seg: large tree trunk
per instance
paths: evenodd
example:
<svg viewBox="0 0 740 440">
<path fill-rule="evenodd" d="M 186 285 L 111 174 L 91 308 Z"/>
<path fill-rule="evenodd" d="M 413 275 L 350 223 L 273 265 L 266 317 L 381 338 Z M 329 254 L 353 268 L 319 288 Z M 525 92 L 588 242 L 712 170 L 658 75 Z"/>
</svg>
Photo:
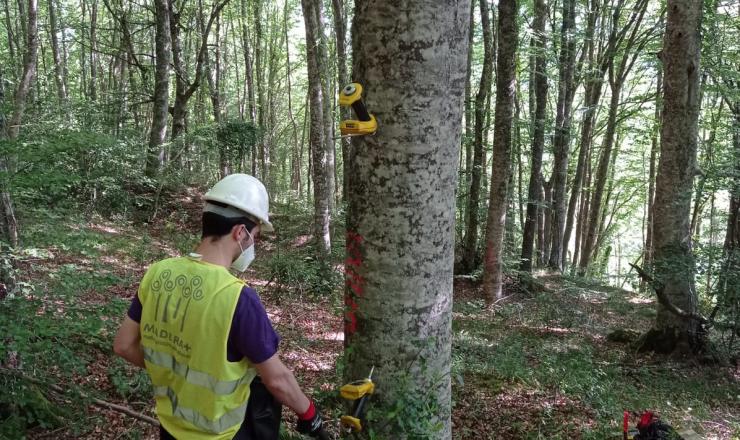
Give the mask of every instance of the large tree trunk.
<svg viewBox="0 0 740 440">
<path fill-rule="evenodd" d="M 479 209 L 481 190 L 481 177 L 484 164 L 484 141 L 487 136 L 485 128 L 486 116 L 488 106 L 486 104 L 491 90 L 493 63 L 493 32 L 488 5 L 481 0 L 480 11 L 483 34 L 484 52 L 482 71 L 478 91 L 475 98 L 474 109 L 475 120 L 474 131 L 474 147 L 469 196 L 466 208 L 465 223 L 466 229 L 465 240 L 461 265 L 461 272 L 470 273 L 475 269 L 479 261 L 477 249 L 479 222 Z"/>
<path fill-rule="evenodd" d="M 318 42 L 317 33 L 321 30 L 317 29 L 315 6 L 316 0 L 301 0 L 305 24 L 310 111 L 310 147 L 313 167 L 314 197 L 314 237 L 321 255 L 328 255 L 331 249 L 330 228 L 330 207 L 331 191 L 328 174 L 334 172 L 329 167 L 324 136 L 323 113 L 323 100 L 328 98 L 323 95 L 318 59 Z"/>
<path fill-rule="evenodd" d="M 667 7 L 667 23 L 661 59 L 664 66 L 663 126 L 661 132 L 661 149 L 656 184 L 654 230 L 654 267 L 655 279 L 669 301 L 686 312 L 695 313 L 697 309 L 697 297 L 694 278 L 695 268 L 691 247 L 689 219 L 693 180 L 696 172 L 697 131 L 699 110 L 700 28 L 702 9 L 702 0 L 669 0 Z M 703 347 L 703 336 L 698 322 L 693 319 L 680 318 L 659 303 L 654 327 L 644 338 L 643 348 L 663 352 L 697 350 Z"/>
<path fill-rule="evenodd" d="M 511 175 L 511 136 L 516 86 L 516 52 L 518 44 L 517 13 L 517 0 L 501 0 L 499 4 L 498 39 L 499 43 L 497 63 L 495 119 L 494 124 L 494 138 L 491 181 L 486 234 L 485 264 L 483 285 L 486 299 L 489 303 L 502 296 L 502 260 L 509 190 L 508 186 Z M 485 1 L 481 0 L 482 13 Z"/>
<path fill-rule="evenodd" d="M 166 139 L 167 132 L 169 81 L 171 49 L 168 0 L 155 0 L 156 37 L 155 35 L 156 51 L 155 78 L 153 112 L 152 124 L 148 146 L 145 173 L 146 177 L 154 177 L 162 163 L 164 158 L 164 151 L 162 147 Z"/>
<path fill-rule="evenodd" d="M 51 44 L 54 66 L 54 77 L 56 85 L 58 99 L 61 105 L 65 104 L 67 100 L 66 78 L 64 74 L 63 60 L 62 59 L 57 35 L 58 29 L 55 5 L 54 4 L 55 0 L 48 0 L 49 22 L 49 31 L 51 39 Z"/>
<path fill-rule="evenodd" d="M 380 414 L 388 414 L 402 400 L 414 395 L 419 405 L 405 407 L 394 417 L 374 427 L 379 438 L 404 439 L 408 438 L 451 439 L 451 321 L 456 172 L 462 125 L 469 5 L 466 1 L 438 1 L 382 2 L 357 0 L 353 32 L 353 55 L 355 79 L 367 86 L 367 103 L 381 124 L 376 136 L 355 138 L 350 157 L 350 171 L 353 177 L 348 193 L 347 241 L 346 340 L 349 346 L 347 377 L 364 377 L 374 364 L 377 386 L 372 406 Z M 403 17 L 402 26 L 388 17 Z"/>
<path fill-rule="evenodd" d="M 19 134 L 23 115 L 25 111 L 28 95 L 37 67 L 38 36 L 37 19 L 37 15 L 38 7 L 37 0 L 28 0 L 28 24 L 23 27 L 27 30 L 26 37 L 26 50 L 24 54 L 24 61 L 23 72 L 15 94 L 15 108 L 8 129 L 8 134 L 11 139 L 17 138 Z"/>
<path fill-rule="evenodd" d="M 525 272 L 531 272 L 533 263 L 533 251 L 538 210 L 540 203 L 539 192 L 542 185 L 541 171 L 544 146 L 545 122 L 547 93 L 548 85 L 547 80 L 545 47 L 546 43 L 545 29 L 547 14 L 547 6 L 544 0 L 534 0 L 535 14 L 533 26 L 535 59 L 534 73 L 534 91 L 535 97 L 534 122 L 534 131 L 532 141 L 531 164 L 531 173 L 529 182 L 526 217 L 524 228 L 520 269 Z"/>
<path fill-rule="evenodd" d="M 568 248 L 563 239 L 566 217 L 566 189 L 569 153 L 571 114 L 571 109 L 575 93 L 574 69 L 575 65 L 575 6 L 576 0 L 563 0 L 562 24 L 560 35 L 560 43 L 558 93 L 555 133 L 553 145 L 554 153 L 552 200 L 552 225 L 551 236 L 552 244 L 547 266 L 553 269 L 562 270 L 564 250 Z"/>
</svg>

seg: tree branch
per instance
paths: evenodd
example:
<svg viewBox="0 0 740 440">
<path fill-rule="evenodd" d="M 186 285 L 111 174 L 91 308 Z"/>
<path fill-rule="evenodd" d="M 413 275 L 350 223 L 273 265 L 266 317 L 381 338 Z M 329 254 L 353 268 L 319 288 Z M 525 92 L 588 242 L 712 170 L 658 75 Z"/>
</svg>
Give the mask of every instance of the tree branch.
<svg viewBox="0 0 740 440">
<path fill-rule="evenodd" d="M 157 419 L 135 411 L 125 406 L 109 402 L 96 398 L 88 396 L 83 392 L 80 392 L 80 396 L 84 398 L 90 398 L 94 405 L 120 412 L 155 426 L 159 426 L 160 425 Z M 28 376 L 22 372 L 6 368 L 0 368 L 0 373 L 16 377 L 23 380 L 42 386 L 48 387 L 53 391 L 60 394 L 68 394 L 65 390 L 59 386 L 52 383 L 48 383 L 38 379 Z"/>
<path fill-rule="evenodd" d="M 664 293 L 664 286 L 655 280 L 641 268 L 635 264 L 629 263 L 631 267 L 635 269 L 641 278 L 651 286 L 655 292 L 659 302 L 663 306 L 669 311 L 675 315 L 685 319 L 694 319 L 705 325 L 710 322 L 700 314 L 687 312 L 674 305 Z"/>
</svg>

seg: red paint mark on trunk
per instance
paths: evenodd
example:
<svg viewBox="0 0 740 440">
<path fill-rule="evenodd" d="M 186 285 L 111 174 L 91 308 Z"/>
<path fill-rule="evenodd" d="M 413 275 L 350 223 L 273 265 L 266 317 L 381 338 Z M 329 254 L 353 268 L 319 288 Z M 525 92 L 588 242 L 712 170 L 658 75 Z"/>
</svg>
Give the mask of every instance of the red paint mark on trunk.
<svg viewBox="0 0 740 440">
<path fill-rule="evenodd" d="M 345 273 L 346 277 L 345 282 L 346 289 L 345 290 L 345 342 L 357 331 L 357 317 L 358 305 L 356 299 L 363 295 L 365 280 L 358 272 L 363 262 L 361 246 L 363 242 L 363 238 L 359 234 L 352 232 L 347 232 L 346 245 L 347 257 L 345 261 Z"/>
</svg>

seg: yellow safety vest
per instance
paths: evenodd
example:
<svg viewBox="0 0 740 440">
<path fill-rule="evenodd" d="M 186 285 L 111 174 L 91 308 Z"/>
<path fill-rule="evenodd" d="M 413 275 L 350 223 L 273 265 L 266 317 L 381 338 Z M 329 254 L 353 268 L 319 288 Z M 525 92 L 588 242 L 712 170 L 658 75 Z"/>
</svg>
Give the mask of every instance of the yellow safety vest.
<svg viewBox="0 0 740 440">
<path fill-rule="evenodd" d="M 138 294 L 143 307 L 140 325 L 141 342 L 144 352 L 146 369 L 153 383 L 156 401 L 156 412 L 163 427 L 178 440 L 224 440 L 233 438 L 244 419 L 251 383 L 257 372 L 246 359 L 236 362 L 227 362 L 227 342 L 233 316 L 244 283 L 229 273 L 226 268 L 201 261 L 193 257 L 181 257 L 163 260 L 151 266 L 142 280 Z"/>
</svg>

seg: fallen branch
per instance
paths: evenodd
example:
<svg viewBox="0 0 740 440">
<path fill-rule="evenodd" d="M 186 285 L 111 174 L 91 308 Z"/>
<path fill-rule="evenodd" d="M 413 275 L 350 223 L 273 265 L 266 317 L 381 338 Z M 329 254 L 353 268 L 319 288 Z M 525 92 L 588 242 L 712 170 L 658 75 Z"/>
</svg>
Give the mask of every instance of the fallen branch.
<svg viewBox="0 0 740 440">
<path fill-rule="evenodd" d="M 94 405 L 120 412 L 158 427 L 160 425 L 157 419 L 135 411 L 125 406 L 108 402 L 97 398 L 91 397 L 80 391 L 80 396 L 84 398 L 90 398 Z M 41 380 L 28 376 L 19 371 L 15 371 L 7 368 L 0 368 L 0 373 L 11 375 L 35 384 L 38 385 L 47 387 L 60 394 L 66 394 L 65 390 L 59 386 L 54 384 L 45 382 Z"/>
<path fill-rule="evenodd" d="M 693 319 L 698 321 L 704 325 L 710 322 L 703 316 L 693 312 L 688 312 L 674 305 L 664 293 L 664 286 L 663 286 L 655 280 L 641 268 L 635 264 L 629 263 L 631 267 L 635 269 L 641 278 L 651 286 L 655 292 L 659 302 L 663 306 L 669 311 L 677 316 L 686 319 Z"/>
</svg>

